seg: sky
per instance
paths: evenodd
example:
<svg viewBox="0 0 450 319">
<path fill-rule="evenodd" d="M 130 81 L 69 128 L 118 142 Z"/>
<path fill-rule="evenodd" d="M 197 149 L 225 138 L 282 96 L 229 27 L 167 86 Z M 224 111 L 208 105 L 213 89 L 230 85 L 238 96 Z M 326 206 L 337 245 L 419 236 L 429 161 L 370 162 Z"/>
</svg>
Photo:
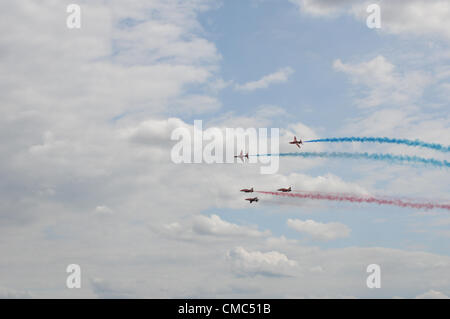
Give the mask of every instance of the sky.
<svg viewBox="0 0 450 319">
<path fill-rule="evenodd" d="M 449 170 L 426 165 L 357 160 L 282 157 L 276 174 L 260 174 L 260 164 L 176 164 L 171 160 L 172 132 L 181 127 L 193 130 L 194 120 L 202 120 L 204 128 L 280 128 L 280 152 L 296 152 L 296 146 L 287 144 L 294 135 L 305 139 L 348 136 L 374 136 L 413 139 L 450 146 L 450 4 L 447 0 L 379 1 L 334 0 L 258 0 L 236 1 L 205 0 L 97 1 L 18 0 L 0 2 L 0 105 L 2 112 L 0 119 L 0 298 L 448 298 L 450 294 L 450 216 L 447 210 L 422 210 L 367 204 L 341 203 L 257 195 L 261 201 L 250 205 L 238 190 L 251 187 L 271 191 L 291 185 L 293 190 L 359 194 L 449 202 Z M 390 144 L 360 143 L 307 143 L 300 151 L 389 153 L 447 160 L 449 155 L 434 150 Z M 69 29 L 66 24 L 67 6 L 73 2 L 81 7 L 81 28 Z M 72 263 L 81 267 L 81 288 L 68 289 L 66 267 Z M 366 7 L 375 2 L 381 8 L 381 28 L 368 28 Z M 369 289 L 366 284 L 369 264 L 380 265 L 381 288 Z"/>
</svg>

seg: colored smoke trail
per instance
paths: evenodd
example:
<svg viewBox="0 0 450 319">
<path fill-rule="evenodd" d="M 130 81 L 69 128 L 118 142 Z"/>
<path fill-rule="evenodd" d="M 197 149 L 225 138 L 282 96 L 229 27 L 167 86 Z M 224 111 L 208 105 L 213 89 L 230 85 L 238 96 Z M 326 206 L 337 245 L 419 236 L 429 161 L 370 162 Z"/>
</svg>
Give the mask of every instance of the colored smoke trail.
<svg viewBox="0 0 450 319">
<path fill-rule="evenodd" d="M 417 140 L 400 139 L 383 137 L 343 137 L 339 138 L 327 138 L 311 140 L 305 141 L 305 143 L 326 142 L 360 142 L 364 143 L 365 142 L 382 143 L 401 144 L 409 146 L 419 147 L 432 149 L 437 151 L 446 152 L 450 152 L 450 146 L 445 146 L 440 144 L 434 143 L 428 143 L 423 141 Z"/>
<path fill-rule="evenodd" d="M 434 209 L 434 208 L 450 210 L 450 204 L 442 204 L 430 202 L 421 202 L 423 203 L 409 201 L 398 199 L 388 199 L 378 198 L 370 196 L 365 196 L 350 194 L 340 194 L 317 192 L 305 192 L 285 193 L 281 192 L 259 191 L 254 191 L 257 193 L 278 196 L 290 197 L 308 199 L 323 200 L 347 202 L 358 203 L 374 203 L 380 205 L 389 205 L 407 208 L 424 209 Z"/>
<path fill-rule="evenodd" d="M 402 155 L 384 154 L 376 153 L 370 154 L 366 152 L 364 153 L 335 152 L 334 152 L 297 152 L 293 153 L 267 154 L 259 154 L 255 156 L 280 156 L 285 157 L 294 156 L 308 158 L 312 158 L 316 157 L 323 158 L 334 158 L 357 159 L 366 159 L 382 161 L 404 163 L 416 163 L 429 165 L 437 167 L 450 167 L 450 162 L 443 160 L 443 161 L 432 158 L 425 158 L 414 156 Z"/>
</svg>

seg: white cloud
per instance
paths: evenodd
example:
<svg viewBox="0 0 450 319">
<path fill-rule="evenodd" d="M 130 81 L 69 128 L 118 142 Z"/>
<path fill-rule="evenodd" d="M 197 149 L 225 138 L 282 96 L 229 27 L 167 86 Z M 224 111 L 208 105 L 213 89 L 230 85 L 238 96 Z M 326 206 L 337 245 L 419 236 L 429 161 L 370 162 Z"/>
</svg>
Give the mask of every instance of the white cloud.
<svg viewBox="0 0 450 319">
<path fill-rule="evenodd" d="M 151 118 L 136 124 L 131 125 L 125 128 L 121 129 L 120 136 L 123 138 L 128 139 L 134 142 L 143 144 L 152 145 L 166 146 L 170 140 L 171 132 L 177 128 L 189 128 L 189 125 L 185 123 L 181 120 L 177 118 L 159 119 Z"/>
<path fill-rule="evenodd" d="M 161 112 L 172 100 L 180 100 L 186 84 L 210 85 L 206 81 L 212 78 L 218 62 L 218 56 L 214 44 L 200 37 L 201 29 L 196 20 L 196 13 L 205 9 L 205 1 L 190 1 L 180 9 L 175 2 L 154 1 L 146 4 L 136 2 L 124 4 L 119 1 L 110 1 L 107 6 L 100 1 L 92 1 L 83 5 L 83 26 L 77 31 L 67 29 L 56 11 L 65 13 L 65 4 L 44 0 L 39 6 L 22 2 L 11 5 L 3 4 L 2 10 L 10 14 L 2 20 L 2 25 L 9 30 L 9 35 L 0 41 L 0 46 L 9 48 L 8 53 L 3 56 L 1 62 L 2 69 L 10 73 L 10 77 L 1 79 L 6 87 L 14 84 L 15 90 L 6 90 L 2 97 L 10 114 L 26 111 L 28 103 L 34 105 L 32 109 L 40 111 L 32 118 L 49 121 L 58 117 L 61 126 L 66 127 L 68 121 L 84 121 L 88 124 L 100 120 L 106 121 L 117 115 L 145 109 L 146 114 Z M 121 22 L 127 19 L 141 21 L 135 25 L 123 27 Z M 19 27 L 13 23 L 18 20 L 27 21 Z M 44 117 L 41 113 L 50 113 L 52 117 Z M 187 109 L 198 105 L 183 105 Z M 46 32 L 46 38 L 37 35 Z M 159 47 L 153 51 L 147 47 Z M 22 67 L 14 68 L 19 62 Z M 150 19 L 147 15 L 155 12 Z"/>
<path fill-rule="evenodd" d="M 335 16 L 340 13 L 345 12 L 346 8 L 348 11 L 348 5 L 349 5 L 355 2 L 355 0 L 289 0 L 290 2 L 299 7 L 300 11 L 314 16 Z"/>
<path fill-rule="evenodd" d="M 272 175 L 260 180 L 257 185 L 259 185 L 258 189 L 263 190 L 273 190 L 282 187 L 287 187 L 291 186 L 294 191 L 313 191 L 354 193 L 364 195 L 369 195 L 370 193 L 367 189 L 357 183 L 347 182 L 341 179 L 340 177 L 330 173 L 324 174 L 325 175 L 312 176 L 305 174 L 288 172 L 286 175 Z M 281 198 L 280 202 L 298 203 L 300 205 L 307 204 L 320 203 L 320 201 L 314 201 L 310 202 L 303 200 L 300 201 L 294 198 L 291 200 L 288 198 Z M 261 195 L 261 198 L 274 200 L 279 200 L 271 196 Z M 296 167 L 297 163 L 293 162 L 289 168 L 292 172 L 292 167 Z"/>
<path fill-rule="evenodd" d="M 431 81 L 430 77 L 426 73 L 418 71 L 403 73 L 396 71 L 395 66 L 384 57 L 380 55 L 369 61 L 353 64 L 345 64 L 339 59 L 335 60 L 332 67 L 337 71 L 343 72 L 349 75 L 354 83 L 362 88 L 360 95 L 367 95 L 359 98 L 357 103 L 361 106 L 366 107 L 378 106 L 383 104 L 396 105 L 404 105 L 412 102 L 416 102 L 422 95 L 425 88 Z"/>
<path fill-rule="evenodd" d="M 394 34 L 408 34 L 424 36 L 440 36 L 446 38 L 450 38 L 450 22 L 448 18 L 450 14 L 450 3 L 445 0 L 436 0 L 431 2 L 426 0 L 415 0 L 411 1 L 393 0 L 384 0 L 379 2 L 381 10 L 382 27 L 381 30 Z M 367 17 L 367 13 L 363 11 L 368 7 L 360 5 L 353 8 L 353 12 L 361 21 L 365 21 Z"/>
<path fill-rule="evenodd" d="M 449 299 L 450 297 L 449 297 L 441 292 L 433 290 L 429 290 L 429 291 L 424 293 L 417 296 L 416 295 L 416 299 Z"/>
<path fill-rule="evenodd" d="M 102 205 L 100 205 L 95 208 L 95 213 L 103 215 L 108 215 L 113 213 L 112 208 L 111 210 L 108 206 Z"/>
<path fill-rule="evenodd" d="M 418 112 L 417 108 L 406 108 L 390 108 L 380 109 L 368 114 L 363 117 L 356 117 L 349 120 L 347 126 L 343 130 L 343 134 L 356 134 L 370 136 L 396 136 L 405 138 L 416 139 L 420 137 L 421 140 L 437 143 L 450 144 L 450 136 L 449 132 L 450 122 L 450 118 L 443 116 L 438 118 L 433 114 L 427 114 L 424 112 Z"/>
<path fill-rule="evenodd" d="M 240 111 L 240 115 L 236 115 L 236 113 L 232 112 L 227 112 L 219 116 L 208 122 L 208 126 L 214 126 L 234 128 L 240 127 L 245 128 L 255 128 L 270 127 L 275 119 L 283 119 L 287 117 L 287 112 L 282 108 L 278 106 L 274 105 L 259 105 L 254 112 L 249 113 L 251 114 L 246 114 Z"/>
<path fill-rule="evenodd" d="M 171 108 L 175 113 L 190 114 L 197 114 L 209 112 L 216 111 L 221 108 L 221 103 L 214 97 L 206 95 L 188 95 L 174 102 L 175 106 L 171 106 Z"/>
<path fill-rule="evenodd" d="M 247 227 L 234 224 L 227 222 L 223 220 L 217 215 L 211 215 L 210 217 L 204 216 L 199 216 L 195 218 L 194 223 L 192 228 L 196 233 L 204 235 L 231 236 L 259 236 L 270 234 L 266 232 L 263 233 L 254 228 Z"/>
<path fill-rule="evenodd" d="M 326 223 L 322 223 L 311 220 L 307 220 L 303 221 L 298 219 L 288 219 L 287 224 L 289 227 L 301 233 L 305 233 L 316 239 L 321 240 L 331 240 L 348 237 L 351 231 L 349 227 L 341 223 L 335 222 Z"/>
<path fill-rule="evenodd" d="M 169 223 L 162 226 L 162 233 L 170 236 L 174 238 L 189 240 L 202 240 L 205 236 L 209 236 L 212 239 L 230 239 L 234 240 L 238 238 L 266 237 L 270 235 L 270 231 L 261 231 L 255 226 L 246 226 L 234 224 L 221 219 L 218 215 L 214 214 L 210 216 L 205 216 L 201 215 L 193 217 L 191 220 L 188 220 L 183 223 L 175 222 Z M 159 234 L 161 230 L 155 229 Z"/>
<path fill-rule="evenodd" d="M 448 18 L 450 11 L 450 3 L 445 0 L 436 0 L 431 2 L 426 0 L 413 0 L 409 1 L 397 0 L 384 0 L 370 1 L 348 0 L 288 0 L 298 7 L 301 12 L 314 16 L 323 17 L 335 17 L 344 14 L 352 15 L 364 25 L 369 14 L 365 11 L 369 4 L 375 3 L 379 4 L 381 9 L 381 27 L 380 31 L 395 34 L 438 36 L 446 38 L 450 38 L 450 22 Z"/>
<path fill-rule="evenodd" d="M 285 67 L 287 68 L 282 68 L 275 72 L 264 76 L 260 79 L 255 81 L 248 82 L 244 84 L 235 86 L 236 90 L 248 91 L 252 91 L 257 89 L 266 88 L 270 85 L 276 83 L 282 83 L 287 81 L 289 77 L 294 71 L 291 67 Z"/>
<path fill-rule="evenodd" d="M 236 247 L 235 249 L 228 251 L 227 256 L 231 262 L 233 269 L 238 275 L 251 276 L 257 275 L 274 276 L 282 276 L 291 273 L 292 269 L 297 266 L 297 262 L 291 260 L 285 255 L 277 251 L 262 252 L 260 251 L 248 251 L 241 247 Z"/>
<path fill-rule="evenodd" d="M 294 245 L 298 243 L 298 241 L 294 239 L 289 239 L 284 236 L 279 236 L 281 237 L 271 237 L 267 238 L 266 242 L 269 247 L 282 247 L 285 245 Z"/>
</svg>

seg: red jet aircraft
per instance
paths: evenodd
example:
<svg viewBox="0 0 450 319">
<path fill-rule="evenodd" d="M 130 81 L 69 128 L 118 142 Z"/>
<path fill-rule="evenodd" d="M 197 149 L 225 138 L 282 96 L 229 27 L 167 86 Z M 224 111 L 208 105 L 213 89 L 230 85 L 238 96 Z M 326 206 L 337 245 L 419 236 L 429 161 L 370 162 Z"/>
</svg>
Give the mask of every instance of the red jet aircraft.
<svg viewBox="0 0 450 319">
<path fill-rule="evenodd" d="M 246 198 L 245 200 L 249 201 L 250 205 L 253 201 L 258 202 L 258 197 L 253 197 L 255 198 Z"/>
<path fill-rule="evenodd" d="M 301 148 L 300 145 L 301 144 L 303 144 L 302 139 L 298 140 L 297 141 L 296 136 L 294 136 L 294 140 L 291 142 L 288 143 L 290 144 L 294 144 L 298 146 L 300 148 Z"/>
<path fill-rule="evenodd" d="M 244 155 L 242 149 L 240 153 L 240 154 L 233 157 L 236 158 L 240 158 L 243 162 L 245 157 L 246 158 L 248 159 L 248 153 L 247 151 L 246 155 Z"/>
<path fill-rule="evenodd" d="M 253 187 L 250 189 L 242 189 L 239 191 L 247 193 L 253 192 Z"/>
<path fill-rule="evenodd" d="M 286 192 L 290 192 L 291 191 L 291 187 L 287 188 L 281 188 L 276 191 Z"/>
</svg>

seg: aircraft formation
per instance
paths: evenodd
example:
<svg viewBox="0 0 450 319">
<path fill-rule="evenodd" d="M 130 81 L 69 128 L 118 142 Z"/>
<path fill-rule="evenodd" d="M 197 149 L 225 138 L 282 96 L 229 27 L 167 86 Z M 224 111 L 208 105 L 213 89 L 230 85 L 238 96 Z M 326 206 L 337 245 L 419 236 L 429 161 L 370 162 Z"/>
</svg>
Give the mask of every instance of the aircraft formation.
<svg viewBox="0 0 450 319">
<path fill-rule="evenodd" d="M 437 201 L 429 200 L 425 202 L 418 202 L 415 200 L 406 200 L 402 198 L 379 198 L 372 196 L 363 196 L 359 194 L 314 192 L 292 192 L 292 187 L 284 188 L 280 188 L 275 191 L 270 191 L 254 190 L 253 187 L 239 190 L 245 193 L 256 193 L 284 197 L 333 201 L 359 203 L 375 203 L 379 205 L 388 205 L 408 208 L 425 209 L 429 210 L 434 208 L 441 209 L 450 210 L 450 202 L 441 203 Z M 280 153 L 271 155 L 284 156 L 294 156 L 307 158 L 314 157 L 364 159 L 401 163 L 422 164 L 441 168 L 450 167 L 450 161 L 433 158 L 424 158 L 416 156 L 404 155 L 399 155 L 387 153 L 361 153 L 339 152 L 293 152 L 291 153 Z M 292 145 L 296 145 L 300 150 L 303 143 L 314 143 L 323 142 L 338 143 L 342 142 L 381 143 L 399 144 L 414 147 L 419 147 L 431 149 L 442 152 L 450 153 L 450 146 L 435 143 L 431 143 L 418 140 L 411 140 L 399 138 L 375 137 L 334 137 L 303 141 L 302 139 L 297 140 L 295 135 L 292 141 L 287 142 Z M 248 151 L 246 154 L 241 150 L 240 154 L 235 156 L 244 162 L 245 158 L 249 159 Z M 250 204 L 259 201 L 258 197 L 245 198 Z"/>
<path fill-rule="evenodd" d="M 245 155 L 243 152 L 243 150 L 242 149 L 239 155 L 235 155 L 234 158 L 238 158 L 242 161 L 244 162 L 244 159 L 249 159 L 249 155 L 248 151 Z M 302 139 L 297 140 L 296 136 L 295 135 L 293 141 L 289 142 L 289 144 L 291 144 L 296 145 L 300 150 L 301 148 L 300 144 L 301 145 L 303 145 L 303 143 Z"/>
<path fill-rule="evenodd" d="M 250 205 L 253 202 L 257 202 L 259 201 L 258 197 L 254 197 L 252 198 L 246 198 L 245 200 L 249 201 Z M 291 192 L 291 187 L 287 188 L 281 188 L 276 191 L 283 192 Z M 253 187 L 249 189 L 242 189 L 240 190 L 241 192 L 250 193 L 254 192 Z"/>
<path fill-rule="evenodd" d="M 242 149 L 239 155 L 235 155 L 234 158 L 238 158 L 242 161 L 244 161 L 244 158 L 247 158 L 247 161 L 249 157 L 247 156 L 249 156 L 248 151 L 244 156 Z"/>
<path fill-rule="evenodd" d="M 303 143 L 302 139 L 297 140 L 296 136 L 295 135 L 293 141 L 289 142 L 289 144 L 291 144 L 296 145 L 299 149 Z M 242 161 L 244 161 L 244 157 L 248 159 L 248 152 L 244 155 L 242 149 L 240 153 L 240 154 L 233 157 L 238 158 Z M 258 202 L 259 201 L 258 197 L 251 197 L 249 198 L 245 198 L 246 201 L 249 201 L 250 204 L 254 202 Z M 285 193 L 286 192 L 291 192 L 291 187 L 287 188 L 283 188 L 277 189 L 277 191 Z M 253 193 L 254 191 L 253 186 L 252 188 L 246 189 L 242 189 L 239 191 L 246 193 Z"/>
</svg>

